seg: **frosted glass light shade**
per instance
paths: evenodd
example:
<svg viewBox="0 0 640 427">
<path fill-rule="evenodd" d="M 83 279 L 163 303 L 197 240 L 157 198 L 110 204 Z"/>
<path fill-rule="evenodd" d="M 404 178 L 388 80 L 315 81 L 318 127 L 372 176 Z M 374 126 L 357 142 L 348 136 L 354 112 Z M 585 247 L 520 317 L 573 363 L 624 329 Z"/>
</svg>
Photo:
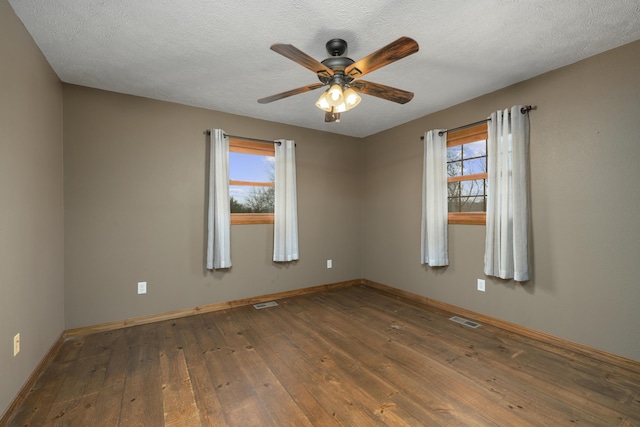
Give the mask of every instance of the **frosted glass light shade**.
<svg viewBox="0 0 640 427">
<path fill-rule="evenodd" d="M 328 97 L 328 102 L 331 106 L 336 107 L 344 102 L 344 98 L 342 89 L 339 84 L 335 84 L 327 91 Z"/>
<path fill-rule="evenodd" d="M 320 109 L 329 112 L 331 111 L 331 105 L 329 104 L 327 91 L 325 91 L 319 98 L 317 102 L 316 101 L 316 106 Z"/>
<path fill-rule="evenodd" d="M 353 108 L 359 104 L 361 100 L 361 97 L 352 88 L 348 88 L 343 94 L 346 106 L 346 110 L 351 110 L 349 109 Z"/>
</svg>

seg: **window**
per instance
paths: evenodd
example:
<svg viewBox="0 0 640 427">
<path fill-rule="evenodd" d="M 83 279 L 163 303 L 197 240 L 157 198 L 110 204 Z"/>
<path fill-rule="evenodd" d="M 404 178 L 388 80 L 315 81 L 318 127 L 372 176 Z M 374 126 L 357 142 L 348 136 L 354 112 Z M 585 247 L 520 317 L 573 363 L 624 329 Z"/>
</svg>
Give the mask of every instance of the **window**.
<svg viewBox="0 0 640 427">
<path fill-rule="evenodd" d="M 275 152 L 273 144 L 263 143 L 231 138 L 229 145 L 229 181 L 231 224 L 272 224 L 274 220 L 274 194 L 275 186 L 274 182 L 275 172 L 274 156 Z"/>
<path fill-rule="evenodd" d="M 448 186 L 448 223 L 453 224 L 486 224 L 487 184 L 487 126 L 485 122 L 479 125 L 453 132 L 447 133 L 447 164 Z"/>
</svg>

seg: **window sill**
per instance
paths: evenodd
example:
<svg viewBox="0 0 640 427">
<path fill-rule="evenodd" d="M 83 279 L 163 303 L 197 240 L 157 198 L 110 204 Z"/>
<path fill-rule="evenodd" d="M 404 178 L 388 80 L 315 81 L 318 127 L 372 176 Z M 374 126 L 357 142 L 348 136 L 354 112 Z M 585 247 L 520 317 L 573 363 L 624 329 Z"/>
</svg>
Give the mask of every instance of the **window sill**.
<svg viewBox="0 0 640 427">
<path fill-rule="evenodd" d="M 274 213 L 261 213 L 235 214 L 231 213 L 231 225 L 256 224 L 274 224 Z"/>
</svg>

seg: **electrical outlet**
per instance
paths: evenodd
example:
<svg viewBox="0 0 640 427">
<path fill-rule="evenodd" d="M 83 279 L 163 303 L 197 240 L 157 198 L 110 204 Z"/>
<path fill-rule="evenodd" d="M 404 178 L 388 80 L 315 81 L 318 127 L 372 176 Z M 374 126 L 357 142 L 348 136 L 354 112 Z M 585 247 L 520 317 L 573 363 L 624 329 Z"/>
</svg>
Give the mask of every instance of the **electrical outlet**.
<svg viewBox="0 0 640 427">
<path fill-rule="evenodd" d="M 477 290 L 483 292 L 485 292 L 485 280 L 483 279 L 477 279 Z"/>
<path fill-rule="evenodd" d="M 20 351 L 20 333 L 19 333 L 14 336 L 13 344 L 14 348 L 14 358 Z"/>
<path fill-rule="evenodd" d="M 330 260 L 327 260 L 327 269 L 331 269 L 332 267 L 332 260 L 328 259 Z"/>
<path fill-rule="evenodd" d="M 137 284 L 138 294 L 146 294 L 147 290 L 147 282 L 138 282 Z"/>
</svg>

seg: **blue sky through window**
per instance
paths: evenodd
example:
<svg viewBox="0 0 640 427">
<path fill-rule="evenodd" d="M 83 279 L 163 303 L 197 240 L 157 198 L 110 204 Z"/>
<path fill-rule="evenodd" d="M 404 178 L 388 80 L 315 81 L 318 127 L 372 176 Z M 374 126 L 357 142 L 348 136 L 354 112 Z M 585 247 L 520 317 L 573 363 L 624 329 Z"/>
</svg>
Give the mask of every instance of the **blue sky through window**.
<svg viewBox="0 0 640 427">
<path fill-rule="evenodd" d="M 479 141 L 451 147 L 447 147 L 447 160 L 450 166 L 448 168 L 448 176 L 457 176 L 483 173 L 487 173 L 486 158 L 486 140 Z M 464 161 L 461 160 L 464 157 Z"/>
<path fill-rule="evenodd" d="M 259 155 L 234 152 L 229 152 L 229 172 L 231 180 L 262 182 L 272 182 L 274 171 L 274 157 Z M 230 195 L 240 202 L 244 202 L 246 194 L 250 192 L 253 187 L 230 185 Z"/>
<path fill-rule="evenodd" d="M 273 162 L 274 158 L 271 156 L 265 156 L 233 152 L 229 152 L 230 179 L 235 180 L 262 182 L 272 182 L 271 176 L 273 173 Z"/>
</svg>

